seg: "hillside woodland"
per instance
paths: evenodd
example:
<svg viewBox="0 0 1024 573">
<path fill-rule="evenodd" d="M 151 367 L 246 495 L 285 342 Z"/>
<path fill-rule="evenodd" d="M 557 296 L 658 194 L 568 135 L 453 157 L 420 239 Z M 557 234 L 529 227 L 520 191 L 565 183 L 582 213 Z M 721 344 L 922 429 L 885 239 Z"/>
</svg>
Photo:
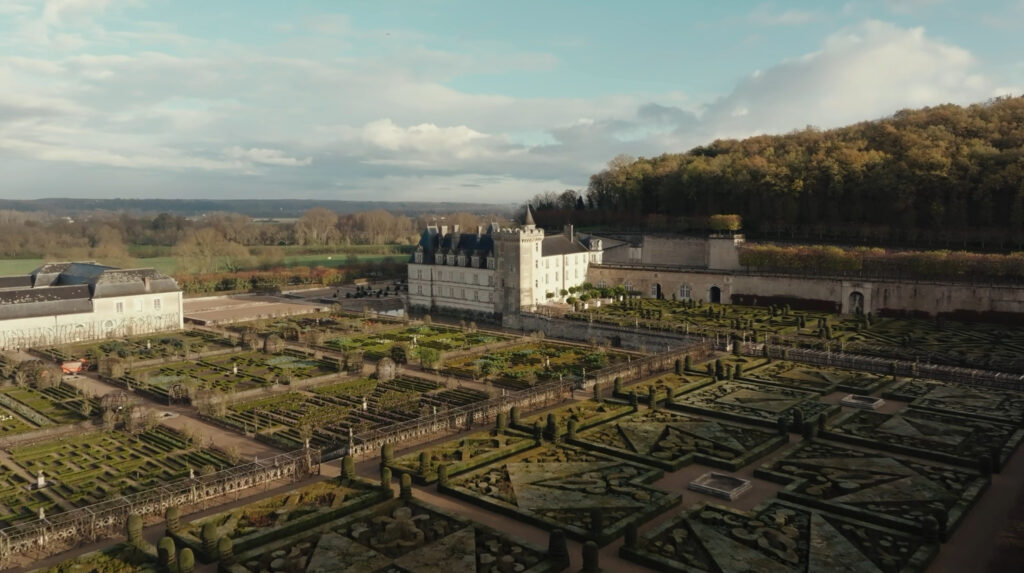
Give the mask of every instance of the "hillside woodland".
<svg viewBox="0 0 1024 573">
<path fill-rule="evenodd" d="M 891 117 L 828 130 L 810 128 L 782 135 L 763 135 L 740 140 L 718 140 L 683 153 L 666 154 L 650 158 L 617 157 L 606 169 L 592 176 L 586 193 L 539 205 L 538 224 L 574 219 L 578 224 L 607 224 L 615 221 L 656 230 L 686 230 L 701 226 L 701 220 L 716 213 L 741 214 L 748 238 L 807 240 L 845 240 L 864 244 L 917 245 L 1019 249 L 1024 245 L 1024 97 L 1008 97 L 966 107 L 947 105 L 898 112 Z"/>
</svg>

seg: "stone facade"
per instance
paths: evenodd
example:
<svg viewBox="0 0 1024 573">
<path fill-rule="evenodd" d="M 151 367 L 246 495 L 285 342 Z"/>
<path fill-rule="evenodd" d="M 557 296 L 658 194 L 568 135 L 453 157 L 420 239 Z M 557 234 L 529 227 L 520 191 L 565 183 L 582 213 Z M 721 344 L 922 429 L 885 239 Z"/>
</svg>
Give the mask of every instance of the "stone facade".
<svg viewBox="0 0 1024 573">
<path fill-rule="evenodd" d="M 475 233 L 462 233 L 458 227 L 431 226 L 426 229 L 409 263 L 409 303 L 411 307 L 427 310 L 434 308 L 494 315 L 518 313 L 522 307 L 533 307 L 554 298 L 560 298 L 561 291 L 586 282 L 589 264 L 602 262 L 601 240 L 591 237 L 580 239 L 569 225 L 563 234 L 548 236 L 533 223 L 532 214 L 528 212 L 525 224 L 519 228 L 500 228 L 493 223 L 486 231 L 479 227 Z"/>
<path fill-rule="evenodd" d="M 835 277 L 807 277 L 696 269 L 646 269 L 628 265 L 606 264 L 589 268 L 589 280 L 597 286 L 627 285 L 647 297 L 660 290 L 663 298 L 690 299 L 711 302 L 752 304 L 757 298 L 761 305 L 794 299 L 793 307 L 805 306 L 847 314 L 858 312 L 881 314 L 891 313 L 944 314 L 968 316 L 972 313 L 1024 314 L 1024 289 L 1011 285 L 981 285 L 920 281 L 880 280 L 852 280 Z"/>
<path fill-rule="evenodd" d="M 182 329 L 182 293 L 172 278 L 150 269 L 117 269 L 91 263 L 59 263 L 44 265 L 26 277 L 4 277 L 0 284 L 0 349 L 4 350 L 78 342 Z"/>
</svg>

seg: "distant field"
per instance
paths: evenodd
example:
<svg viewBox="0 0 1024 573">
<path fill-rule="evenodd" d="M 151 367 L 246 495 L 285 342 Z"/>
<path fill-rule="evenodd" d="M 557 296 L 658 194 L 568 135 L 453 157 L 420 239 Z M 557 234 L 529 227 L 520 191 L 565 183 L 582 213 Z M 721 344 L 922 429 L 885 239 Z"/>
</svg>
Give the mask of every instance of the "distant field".
<svg viewBox="0 0 1024 573">
<path fill-rule="evenodd" d="M 314 266 L 335 267 L 344 265 L 350 255 L 346 254 L 311 254 L 307 255 L 293 255 L 284 257 L 283 266 Z M 0 259 L 0 276 L 26 274 L 37 268 L 43 264 L 43 259 Z M 135 260 L 134 266 L 143 267 L 152 267 L 161 272 L 169 274 L 175 273 L 177 269 L 177 261 L 173 256 L 141 258 Z M 365 262 L 390 261 L 403 261 L 408 259 L 409 255 L 403 254 L 396 255 L 356 255 L 359 261 Z"/>
</svg>

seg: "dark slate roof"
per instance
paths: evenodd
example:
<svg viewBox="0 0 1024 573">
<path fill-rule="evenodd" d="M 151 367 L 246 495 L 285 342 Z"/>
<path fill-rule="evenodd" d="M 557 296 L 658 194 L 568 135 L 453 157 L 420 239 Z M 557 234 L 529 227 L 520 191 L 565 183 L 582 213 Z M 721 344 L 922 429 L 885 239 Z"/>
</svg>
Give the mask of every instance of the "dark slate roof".
<svg viewBox="0 0 1024 573">
<path fill-rule="evenodd" d="M 471 266 L 471 256 L 486 257 L 492 255 L 494 248 L 493 238 L 490 233 L 482 234 L 459 232 L 452 232 L 442 236 L 435 226 L 430 226 L 422 233 L 416 252 L 423 252 L 423 263 L 428 264 L 435 263 L 435 256 L 451 254 L 466 256 L 465 266 Z M 414 262 L 415 252 L 409 260 Z"/>
<path fill-rule="evenodd" d="M 59 286 L 44 288 L 32 288 L 8 289 L 0 291 L 0 305 L 17 304 L 83 299 L 90 299 L 90 293 L 87 285 L 72 285 L 68 286 Z"/>
<path fill-rule="evenodd" d="M 169 292 L 176 292 L 180 289 L 174 279 L 151 268 L 121 269 L 89 262 L 46 263 L 31 273 L 33 287 L 37 288 L 76 285 L 86 286 L 92 298 L 99 298 Z"/>
<path fill-rule="evenodd" d="M 564 233 L 559 235 L 547 236 L 543 239 L 541 250 L 542 257 L 581 253 L 588 252 L 588 249 L 578 241 L 570 240 Z"/>
<path fill-rule="evenodd" d="M 139 269 L 119 269 L 107 270 L 100 275 L 93 284 L 93 298 L 100 298 L 154 293 L 177 292 L 179 289 L 176 281 L 172 278 L 151 268 L 141 268 Z"/>
<path fill-rule="evenodd" d="M 0 320 L 81 313 L 87 313 L 92 311 L 92 303 L 88 285 L 70 285 L 39 288 L 28 288 L 0 290 Z"/>
<path fill-rule="evenodd" d="M 32 280 L 30 275 L 20 275 L 18 276 L 4 276 L 0 277 L 0 289 L 32 287 Z"/>
</svg>

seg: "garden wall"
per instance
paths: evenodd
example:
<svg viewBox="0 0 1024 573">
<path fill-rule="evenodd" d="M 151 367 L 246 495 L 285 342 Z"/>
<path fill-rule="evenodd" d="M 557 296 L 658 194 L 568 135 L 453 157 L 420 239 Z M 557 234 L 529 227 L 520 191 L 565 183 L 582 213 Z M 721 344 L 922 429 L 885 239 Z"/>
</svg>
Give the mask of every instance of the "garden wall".
<svg viewBox="0 0 1024 573">
<path fill-rule="evenodd" d="M 611 286 L 629 283 L 632 289 L 648 297 L 659 284 L 665 299 L 680 294 L 680 287 L 687 286 L 693 299 L 712 302 L 717 291 L 720 303 L 729 303 L 734 296 L 747 297 L 756 296 L 765 302 L 773 297 L 833 302 L 843 314 L 853 313 L 853 294 L 858 293 L 862 296 L 864 312 L 921 312 L 933 316 L 938 313 L 954 316 L 971 316 L 983 319 L 993 317 L 1005 320 L 1011 316 L 1024 321 L 1024 289 L 1011 284 L 977 284 L 925 281 L 871 279 L 867 280 L 853 280 L 841 277 L 815 277 L 733 271 L 727 272 L 696 269 L 652 269 L 637 265 L 602 264 L 589 266 L 588 280 L 594 284 Z"/>
</svg>

